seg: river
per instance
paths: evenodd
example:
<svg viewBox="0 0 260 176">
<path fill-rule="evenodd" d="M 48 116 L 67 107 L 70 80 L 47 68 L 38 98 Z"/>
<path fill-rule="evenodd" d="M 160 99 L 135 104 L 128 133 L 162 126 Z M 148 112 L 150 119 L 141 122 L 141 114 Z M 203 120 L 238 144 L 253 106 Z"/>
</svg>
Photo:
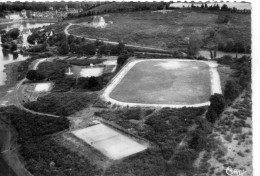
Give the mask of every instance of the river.
<svg viewBox="0 0 260 176">
<path fill-rule="evenodd" d="M 18 54 L 13 54 L 5 52 L 3 52 L 1 44 L 1 39 L 0 41 L 0 87 L 4 85 L 5 85 L 6 75 L 4 71 L 4 65 L 14 62 L 26 60 L 29 57 Z M 23 31 L 23 42 L 26 42 L 27 38 L 30 33 L 29 29 L 41 27 L 52 24 L 53 23 L 13 23 L 15 24 L 10 24 L 0 25 L 0 30 L 7 30 L 7 31 L 14 28 L 18 28 L 21 31 Z M 0 152 L 0 176 L 16 176 L 14 172 L 12 170 L 8 165 L 3 157 L 3 156 Z M 8 134 L 6 130 L 2 129 L 1 124 L 0 126 L 0 151 L 2 151 L 4 143 L 7 138 L 7 134 Z M 4 95 L 1 92 L 0 93 L 0 95 Z"/>
</svg>

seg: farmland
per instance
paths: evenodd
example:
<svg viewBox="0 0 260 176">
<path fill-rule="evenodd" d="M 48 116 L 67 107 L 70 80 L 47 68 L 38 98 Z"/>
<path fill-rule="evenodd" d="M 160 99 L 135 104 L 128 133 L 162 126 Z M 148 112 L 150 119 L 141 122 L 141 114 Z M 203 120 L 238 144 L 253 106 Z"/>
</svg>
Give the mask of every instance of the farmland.
<svg viewBox="0 0 260 176">
<path fill-rule="evenodd" d="M 108 39 L 115 42 L 120 41 L 130 44 L 134 44 L 143 46 L 158 47 L 156 48 L 167 49 L 186 48 L 190 37 L 194 34 L 199 35 L 203 39 L 207 38 L 212 30 L 217 34 L 217 39 L 216 43 L 226 43 L 230 38 L 236 42 L 241 42 L 250 45 L 251 41 L 251 23 L 250 15 L 233 14 L 222 12 L 209 12 L 203 11 L 181 10 L 176 9 L 165 14 L 157 12 L 146 11 L 138 12 L 112 13 L 103 16 L 106 22 L 111 21 L 114 23 L 109 25 L 105 28 L 97 28 L 87 27 L 85 24 L 92 21 L 93 17 L 86 17 L 70 21 L 76 25 L 69 28 L 70 33 L 92 38 L 97 38 Z M 228 24 L 216 23 L 220 13 L 226 14 L 230 16 Z M 204 42 L 205 48 L 208 44 L 207 41 Z"/>
</svg>

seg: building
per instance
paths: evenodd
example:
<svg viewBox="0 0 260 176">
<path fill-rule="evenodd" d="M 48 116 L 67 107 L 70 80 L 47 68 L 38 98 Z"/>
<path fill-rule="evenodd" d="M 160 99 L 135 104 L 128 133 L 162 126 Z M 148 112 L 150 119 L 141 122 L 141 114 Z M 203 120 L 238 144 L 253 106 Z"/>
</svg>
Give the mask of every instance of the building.
<svg viewBox="0 0 260 176">
<path fill-rule="evenodd" d="M 21 12 L 22 19 L 23 18 L 27 18 L 26 10 L 24 8 Z"/>
<path fill-rule="evenodd" d="M 101 16 L 94 16 L 93 21 L 92 23 L 93 27 L 98 28 L 105 28 L 107 25 L 107 23 L 106 23 L 104 18 Z"/>
</svg>

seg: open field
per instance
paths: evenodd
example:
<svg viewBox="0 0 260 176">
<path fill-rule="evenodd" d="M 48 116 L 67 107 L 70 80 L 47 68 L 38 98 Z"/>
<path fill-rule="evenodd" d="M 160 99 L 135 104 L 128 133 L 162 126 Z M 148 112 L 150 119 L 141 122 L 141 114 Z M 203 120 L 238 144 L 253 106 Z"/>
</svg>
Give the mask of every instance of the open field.
<svg viewBox="0 0 260 176">
<path fill-rule="evenodd" d="M 108 39 L 115 42 L 122 41 L 129 44 L 134 44 L 144 46 L 157 47 L 163 49 L 183 48 L 187 46 L 190 35 L 196 34 L 200 35 L 204 38 L 209 35 L 209 31 L 215 31 L 218 35 L 219 41 L 225 43 L 230 37 L 235 41 L 241 41 L 247 44 L 251 44 L 251 24 L 250 15 L 233 14 L 227 13 L 230 17 L 230 22 L 227 24 L 220 24 L 216 23 L 219 14 L 217 13 L 205 11 L 179 10 L 175 10 L 166 14 L 160 13 L 156 13 L 149 11 L 136 12 L 118 13 L 114 13 L 103 15 L 106 22 L 113 21 L 113 24 L 108 24 L 106 28 L 94 28 L 85 26 L 86 22 L 92 22 L 92 17 L 86 17 L 70 21 L 70 22 L 78 24 L 69 28 L 69 33 L 83 36 L 91 38 L 99 38 Z"/>
<path fill-rule="evenodd" d="M 104 92 L 103 97 L 106 100 L 116 104 L 139 106 L 161 106 L 165 107 L 202 106 L 208 105 L 208 101 L 211 94 L 216 93 L 221 93 L 220 82 L 218 73 L 215 68 L 214 63 L 210 62 L 203 62 L 184 60 L 178 60 L 169 59 L 165 60 L 139 60 L 131 62 L 127 65 L 122 70 Z"/>
<path fill-rule="evenodd" d="M 116 160 L 116 159 L 120 159 L 125 157 L 142 151 L 148 148 L 147 147 L 147 146 L 140 144 L 126 136 L 125 136 L 110 128 L 102 124 L 98 124 L 96 125 L 82 129 L 72 132 L 74 135 L 83 140 L 87 143 L 100 151 L 105 155 L 110 158 Z"/>
</svg>

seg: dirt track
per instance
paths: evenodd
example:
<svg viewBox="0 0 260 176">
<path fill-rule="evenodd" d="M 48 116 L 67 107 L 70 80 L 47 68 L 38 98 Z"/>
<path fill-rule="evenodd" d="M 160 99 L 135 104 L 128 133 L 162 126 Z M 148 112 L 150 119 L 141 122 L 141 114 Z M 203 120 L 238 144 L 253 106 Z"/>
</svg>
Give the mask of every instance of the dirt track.
<svg viewBox="0 0 260 176">
<path fill-rule="evenodd" d="M 122 106 L 137 107 L 154 107 L 158 108 L 169 107 L 173 108 L 192 107 L 196 107 L 207 106 L 211 103 L 209 101 L 207 102 L 195 104 L 178 105 L 168 104 L 155 104 L 135 103 L 131 103 L 118 101 L 110 97 L 110 94 L 113 90 L 119 83 L 133 66 L 138 63 L 143 61 L 145 60 L 135 60 L 131 62 L 130 62 L 123 68 L 121 70 L 114 78 L 111 82 L 107 87 L 101 97 L 106 101 L 110 102 L 114 104 Z M 203 62 L 209 65 L 210 69 L 211 81 L 211 94 L 218 93 L 222 93 L 221 87 L 220 80 L 217 70 L 217 64 L 214 62 L 197 61 L 199 62 Z M 191 61 L 189 60 L 179 60 L 182 61 Z M 158 61 L 158 59 L 150 59 L 153 60 Z"/>
</svg>

